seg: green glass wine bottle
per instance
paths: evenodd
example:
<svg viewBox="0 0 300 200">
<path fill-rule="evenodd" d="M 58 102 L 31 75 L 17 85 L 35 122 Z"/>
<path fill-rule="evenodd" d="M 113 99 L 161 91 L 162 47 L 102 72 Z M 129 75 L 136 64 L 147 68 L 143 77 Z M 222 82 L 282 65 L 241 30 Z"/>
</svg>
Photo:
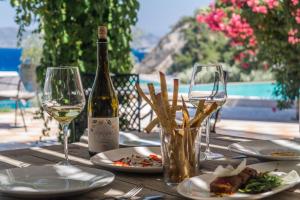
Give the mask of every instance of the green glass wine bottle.
<svg viewBox="0 0 300 200">
<path fill-rule="evenodd" d="M 88 104 L 88 143 L 89 153 L 91 156 L 97 153 L 109 150 L 119 148 L 119 126 L 118 109 L 119 105 L 117 96 L 113 86 L 112 81 L 110 77 L 109 66 L 108 51 L 107 30 L 106 26 L 100 26 L 98 29 L 97 54 L 97 68 L 96 75 L 92 89 L 89 97 Z"/>
</svg>

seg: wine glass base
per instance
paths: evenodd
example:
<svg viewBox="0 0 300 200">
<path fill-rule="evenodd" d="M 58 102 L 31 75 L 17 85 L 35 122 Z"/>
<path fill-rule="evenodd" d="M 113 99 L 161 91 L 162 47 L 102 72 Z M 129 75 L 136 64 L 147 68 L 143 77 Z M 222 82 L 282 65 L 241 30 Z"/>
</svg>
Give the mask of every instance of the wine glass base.
<svg viewBox="0 0 300 200">
<path fill-rule="evenodd" d="M 65 161 L 61 161 L 56 164 L 57 165 L 70 166 L 71 165 L 69 161 L 63 160 Z"/>
<path fill-rule="evenodd" d="M 210 152 L 205 152 L 206 158 L 206 160 L 214 160 L 222 158 L 224 158 L 224 155 L 218 153 Z"/>
</svg>

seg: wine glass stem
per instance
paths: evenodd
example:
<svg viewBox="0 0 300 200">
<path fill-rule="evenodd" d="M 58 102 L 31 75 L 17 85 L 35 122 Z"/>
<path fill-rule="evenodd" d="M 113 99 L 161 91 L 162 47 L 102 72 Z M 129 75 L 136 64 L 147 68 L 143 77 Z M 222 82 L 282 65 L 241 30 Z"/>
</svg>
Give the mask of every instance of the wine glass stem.
<svg viewBox="0 0 300 200">
<path fill-rule="evenodd" d="M 206 123 L 206 148 L 205 152 L 208 153 L 212 152 L 210 150 L 210 122 L 211 116 L 210 114 L 207 118 Z"/>
<path fill-rule="evenodd" d="M 68 129 L 69 125 L 67 122 L 66 124 L 62 124 L 63 133 L 64 137 L 64 145 L 65 161 L 67 163 L 69 163 L 68 154 Z"/>
</svg>

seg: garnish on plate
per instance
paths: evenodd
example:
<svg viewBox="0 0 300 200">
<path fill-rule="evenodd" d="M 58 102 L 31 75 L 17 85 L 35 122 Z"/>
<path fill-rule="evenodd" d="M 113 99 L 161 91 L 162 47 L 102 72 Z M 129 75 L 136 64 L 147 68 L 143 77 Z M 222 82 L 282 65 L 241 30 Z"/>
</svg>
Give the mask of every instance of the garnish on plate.
<svg viewBox="0 0 300 200">
<path fill-rule="evenodd" d="M 240 190 L 239 188 L 239 192 L 246 193 L 255 194 L 269 191 L 281 185 L 282 183 L 282 179 L 279 177 L 275 175 L 272 175 L 268 172 L 264 173 L 261 173 L 256 177 L 251 178 Z"/>
<path fill-rule="evenodd" d="M 138 155 L 133 154 L 129 157 L 125 157 L 115 161 L 113 161 L 113 164 L 116 166 L 131 167 L 129 166 L 136 167 L 161 167 L 162 165 L 162 163 L 161 156 L 156 154 L 150 154 L 150 155 L 146 157 Z"/>
</svg>

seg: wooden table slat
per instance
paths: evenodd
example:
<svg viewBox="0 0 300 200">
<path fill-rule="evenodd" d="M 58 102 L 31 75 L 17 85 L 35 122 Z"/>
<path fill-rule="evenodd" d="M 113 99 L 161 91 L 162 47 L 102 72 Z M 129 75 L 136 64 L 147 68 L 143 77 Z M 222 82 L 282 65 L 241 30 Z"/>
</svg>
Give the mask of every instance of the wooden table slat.
<svg viewBox="0 0 300 200">
<path fill-rule="evenodd" d="M 96 190 L 80 196 L 72 197 L 62 199 L 89 200 L 99 200 L 104 197 L 107 192 L 111 190 L 126 192 L 138 184 L 142 183 L 145 187 L 140 194 L 140 196 L 150 194 L 165 195 L 165 199 L 185 199 L 176 192 L 175 188 L 171 188 L 165 185 L 162 179 L 162 174 L 143 174 L 125 173 L 113 171 L 116 175 L 116 180 L 108 186 Z M 4 169 L 16 167 L 19 167 L 24 164 L 36 165 L 53 164 L 63 160 L 63 149 L 62 145 L 57 145 L 40 148 L 35 148 L 18 150 L 6 151 L 1 152 L 0 157 L 0 169 Z M 239 154 L 228 151 L 227 146 L 232 143 L 245 139 L 246 138 L 240 138 L 234 139 L 234 137 L 227 137 L 214 134 L 211 140 L 213 151 L 224 154 L 227 158 L 225 160 L 211 161 L 205 161 L 200 164 L 202 172 L 214 170 L 219 164 L 230 164 L 234 165 L 240 163 L 241 159 L 231 159 Z M 69 145 L 69 153 L 72 164 L 94 167 L 89 160 L 89 156 L 86 145 L 78 143 Z M 291 190 L 283 192 L 274 196 L 268 198 L 268 199 L 285 200 L 293 200 L 300 199 L 300 186 L 297 186 Z M 260 161 L 254 158 L 247 158 L 247 163 L 252 164 L 260 162 Z M 0 196 L 0 199 L 8 200 L 17 199 L 15 198 L 4 197 Z M 6 161 L 5 158 L 9 158 Z"/>
</svg>

